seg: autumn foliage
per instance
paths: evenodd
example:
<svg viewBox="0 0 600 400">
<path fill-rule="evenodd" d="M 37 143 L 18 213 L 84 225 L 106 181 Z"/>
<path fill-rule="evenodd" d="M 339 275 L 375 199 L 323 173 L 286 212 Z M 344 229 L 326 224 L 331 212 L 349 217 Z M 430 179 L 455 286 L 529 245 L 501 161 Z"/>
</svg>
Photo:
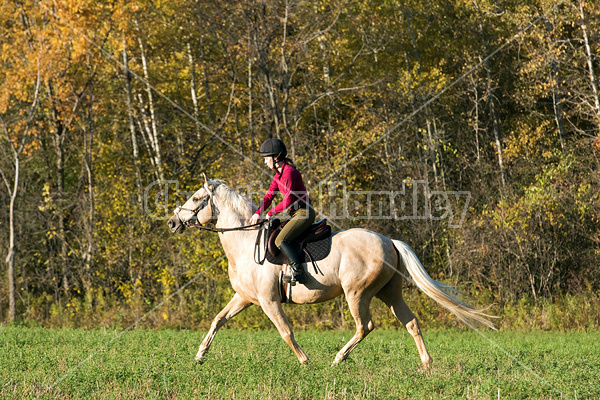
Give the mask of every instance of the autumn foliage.
<svg viewBox="0 0 600 400">
<path fill-rule="evenodd" d="M 0 4 L 0 251 L 4 262 L 0 272 L 0 320 L 16 319 L 52 325 L 121 325 L 134 321 L 165 300 L 165 304 L 145 319 L 150 326 L 204 326 L 232 294 L 217 236 L 200 232 L 171 235 L 163 217 L 202 183 L 201 173 L 227 181 L 231 187 L 268 185 L 269 175 L 255 151 L 265 137 L 283 138 L 318 207 L 334 201 L 318 194 L 323 185 L 343 183 L 349 191 L 397 192 L 409 182 L 426 182 L 430 191 L 470 193 L 464 221 L 458 225 L 441 218 L 335 219 L 335 228 L 364 227 L 410 243 L 434 278 L 457 286 L 483 304 L 492 304 L 497 315 L 513 310 L 565 304 L 565 298 L 597 302 L 600 289 L 599 101 L 600 49 L 600 10 L 593 2 L 532 0 L 516 2 L 427 0 L 423 2 L 321 1 L 238 2 L 189 0 L 112 2 L 81 0 L 21 1 Z M 346 319 L 342 303 L 335 302 L 290 312 L 296 324 L 340 327 Z M 406 294 L 426 321 L 449 321 L 443 311 L 425 303 L 410 289 Z M 266 319 L 250 311 L 241 324 L 259 328 Z M 168 184 L 171 190 L 164 203 L 161 199 Z"/>
</svg>

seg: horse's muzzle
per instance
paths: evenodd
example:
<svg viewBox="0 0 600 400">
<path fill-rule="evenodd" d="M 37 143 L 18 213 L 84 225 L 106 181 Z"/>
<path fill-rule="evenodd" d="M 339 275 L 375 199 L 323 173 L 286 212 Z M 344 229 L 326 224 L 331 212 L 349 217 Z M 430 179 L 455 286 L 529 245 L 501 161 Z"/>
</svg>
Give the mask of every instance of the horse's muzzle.
<svg viewBox="0 0 600 400">
<path fill-rule="evenodd" d="M 169 219 L 167 223 L 172 232 L 175 233 L 185 228 L 184 227 L 184 226 L 176 215 L 174 215 Z"/>
</svg>

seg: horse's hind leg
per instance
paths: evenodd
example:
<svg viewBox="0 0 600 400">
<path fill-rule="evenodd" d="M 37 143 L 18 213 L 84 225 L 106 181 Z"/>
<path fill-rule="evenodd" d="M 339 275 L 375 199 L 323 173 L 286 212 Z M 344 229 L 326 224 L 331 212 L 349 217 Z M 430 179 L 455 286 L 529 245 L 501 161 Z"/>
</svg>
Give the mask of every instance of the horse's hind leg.
<svg viewBox="0 0 600 400">
<path fill-rule="evenodd" d="M 357 296 L 355 297 L 347 297 L 348 306 L 356 324 L 356 333 L 352 338 L 337 354 L 332 364 L 335 365 L 346 359 L 351 351 L 374 329 L 374 325 L 371 316 L 369 308 L 371 297 L 369 296 L 361 297 Z"/>
<path fill-rule="evenodd" d="M 402 277 L 397 273 L 392 279 L 376 296 L 380 299 L 390 308 L 392 312 L 405 326 L 414 339 L 422 362 L 424 367 L 428 368 L 433 361 L 426 348 L 420 329 L 418 320 L 406 304 L 402 296 Z"/>
<path fill-rule="evenodd" d="M 236 293 L 232 299 L 220 313 L 216 316 L 211 325 L 210 329 L 199 348 L 199 350 L 194 359 L 201 364 L 210 347 L 213 340 L 218 330 L 229 320 L 252 304 L 244 299 L 238 294 Z"/>
</svg>

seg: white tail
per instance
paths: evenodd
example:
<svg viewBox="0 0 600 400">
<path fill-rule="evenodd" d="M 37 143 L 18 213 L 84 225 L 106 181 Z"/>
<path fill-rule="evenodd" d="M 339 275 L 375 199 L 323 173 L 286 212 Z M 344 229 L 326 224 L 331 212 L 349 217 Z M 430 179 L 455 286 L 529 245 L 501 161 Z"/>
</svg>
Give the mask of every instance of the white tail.
<svg viewBox="0 0 600 400">
<path fill-rule="evenodd" d="M 463 322 L 471 327 L 479 325 L 483 325 L 492 329 L 496 329 L 494 325 L 488 318 L 496 318 L 471 307 L 459 300 L 452 292 L 459 293 L 458 291 L 447 285 L 431 278 L 424 268 L 416 255 L 406 243 L 398 240 L 392 240 L 407 270 L 417 287 L 427 295 L 454 314 Z"/>
</svg>

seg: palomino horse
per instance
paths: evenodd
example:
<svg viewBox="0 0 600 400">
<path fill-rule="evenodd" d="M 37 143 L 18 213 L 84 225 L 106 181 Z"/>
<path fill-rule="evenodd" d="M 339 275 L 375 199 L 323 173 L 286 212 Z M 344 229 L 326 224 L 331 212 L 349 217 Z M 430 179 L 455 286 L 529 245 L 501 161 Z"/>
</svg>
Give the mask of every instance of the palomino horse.
<svg viewBox="0 0 600 400">
<path fill-rule="evenodd" d="M 451 293 L 453 289 L 431 278 L 407 244 L 364 229 L 350 229 L 333 233 L 331 253 L 324 259 L 318 262 L 319 272 L 307 271 L 307 284 L 294 286 L 293 303 L 306 304 L 323 302 L 344 294 L 350 310 L 356 324 L 356 333 L 346 345 L 337 353 L 333 365 L 347 359 L 349 353 L 375 328 L 368 308 L 374 295 L 382 300 L 405 326 L 414 339 L 423 365 L 427 368 L 432 361 L 424 342 L 417 319 L 407 306 L 402 295 L 403 273 L 405 269 L 418 287 L 430 297 L 455 314 L 459 319 L 468 324 L 481 324 L 493 328 L 493 324 L 486 319 L 487 315 L 466 305 Z M 239 228 L 247 225 L 256 208 L 245 198 L 218 180 L 207 180 L 205 175 L 205 184 L 183 206 L 176 209 L 168 224 L 172 232 L 183 232 L 187 227 L 201 226 L 213 220 L 229 262 L 228 271 L 230 282 L 236 293 L 231 300 L 215 318 L 195 357 L 198 362 L 203 361 L 218 330 L 229 320 L 252 304 L 259 305 L 274 324 L 285 341 L 292 349 L 301 363 L 309 362 L 309 358 L 296 342 L 289 322 L 282 308 L 278 285 L 282 266 L 268 263 L 259 266 L 254 260 L 254 247 L 258 230 L 230 230 L 221 228 Z"/>
</svg>

